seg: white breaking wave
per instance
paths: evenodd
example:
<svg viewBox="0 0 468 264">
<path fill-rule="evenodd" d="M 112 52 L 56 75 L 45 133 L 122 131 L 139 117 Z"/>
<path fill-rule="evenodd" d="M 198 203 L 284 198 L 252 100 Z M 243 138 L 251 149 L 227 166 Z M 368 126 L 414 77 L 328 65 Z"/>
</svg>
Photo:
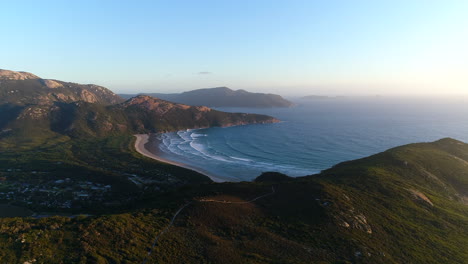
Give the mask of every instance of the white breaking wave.
<svg viewBox="0 0 468 264">
<path fill-rule="evenodd" d="M 270 154 L 263 156 L 257 156 L 249 151 L 242 151 L 233 145 L 229 140 L 225 138 L 224 142 L 214 141 L 209 141 L 209 135 L 193 130 L 189 130 L 163 134 L 160 137 L 161 140 L 160 149 L 168 155 L 173 157 L 176 161 L 185 162 L 189 164 L 194 164 L 197 166 L 211 168 L 221 175 L 225 174 L 231 178 L 233 177 L 232 172 L 238 169 L 238 174 L 234 178 L 244 179 L 244 177 L 250 174 L 254 177 L 265 171 L 275 171 L 284 173 L 293 176 L 302 176 L 309 175 L 316 172 L 309 170 L 304 170 L 293 165 L 285 164 L 279 164 L 269 160 L 273 154 L 278 155 L 278 153 L 274 153 L 261 148 L 255 143 L 248 141 L 248 148 L 260 153 Z M 212 148 L 210 144 L 215 144 L 217 148 Z M 240 146 L 244 145 L 246 143 L 241 143 Z"/>
<path fill-rule="evenodd" d="M 180 131 L 176 133 L 178 134 L 177 135 L 186 142 L 190 142 L 192 140 L 194 139 L 189 135 L 192 134 L 191 132 L 187 131 L 188 132 L 184 131 Z"/>
<path fill-rule="evenodd" d="M 205 137 L 209 135 L 206 134 L 202 134 L 192 133 L 190 136 L 193 138 Z"/>
<path fill-rule="evenodd" d="M 226 162 L 230 162 L 230 161 L 220 156 L 209 153 L 205 146 L 201 144 L 197 143 L 196 144 L 193 140 L 191 143 L 190 141 L 190 146 L 206 157 L 217 160 Z"/>
<path fill-rule="evenodd" d="M 236 157 L 232 156 L 229 157 L 232 159 L 248 162 L 253 162 L 253 161 L 249 159 Z"/>
</svg>

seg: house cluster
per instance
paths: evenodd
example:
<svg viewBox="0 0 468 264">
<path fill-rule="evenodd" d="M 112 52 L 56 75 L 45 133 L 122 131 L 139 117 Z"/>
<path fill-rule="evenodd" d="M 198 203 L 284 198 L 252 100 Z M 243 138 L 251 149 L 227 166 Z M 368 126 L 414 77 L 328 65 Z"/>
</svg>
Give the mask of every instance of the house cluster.
<svg viewBox="0 0 468 264">
<path fill-rule="evenodd" d="M 0 182 L 0 200 L 13 201 L 31 205 L 38 205 L 50 208 L 72 208 L 75 203 L 79 203 L 80 201 L 99 202 L 104 201 L 106 197 L 111 195 L 112 186 L 110 185 L 88 181 L 78 181 L 67 178 L 59 179 L 37 183 L 12 182 L 5 179 Z"/>
</svg>

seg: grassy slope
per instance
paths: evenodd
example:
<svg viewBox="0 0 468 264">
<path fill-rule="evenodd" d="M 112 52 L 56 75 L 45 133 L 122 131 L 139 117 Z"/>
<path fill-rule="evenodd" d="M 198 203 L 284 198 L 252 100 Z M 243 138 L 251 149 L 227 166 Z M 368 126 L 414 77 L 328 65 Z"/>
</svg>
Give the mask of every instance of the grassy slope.
<svg viewBox="0 0 468 264">
<path fill-rule="evenodd" d="M 154 258 L 158 262 L 196 261 L 199 257 L 207 261 L 241 263 L 302 263 L 321 262 L 386 263 L 465 263 L 468 258 L 468 207 L 461 199 L 466 190 L 468 145 L 452 140 L 446 139 L 432 144 L 415 144 L 397 148 L 365 159 L 343 163 L 318 175 L 301 178 L 277 184 L 271 183 L 227 184 L 216 187 L 217 199 L 223 200 L 253 197 L 253 193 L 265 192 L 270 184 L 276 184 L 277 194 L 255 202 L 255 205 L 235 205 L 196 203 L 183 215 L 171 234 L 166 236 Z M 424 194 L 432 201 L 433 205 L 416 198 L 409 190 L 416 190 Z M 358 221 L 362 215 L 366 218 L 367 225 Z M 343 222 L 349 223 L 350 227 L 344 227 Z M 373 233 L 368 233 L 368 227 Z"/>
<path fill-rule="evenodd" d="M 433 143 L 408 145 L 363 159 L 340 164 L 318 175 L 294 179 L 269 182 L 267 178 L 259 182 L 190 185 L 174 191 L 145 197 L 140 204 L 140 209 L 135 209 L 127 213 L 72 219 L 58 217 L 38 220 L 26 219 L 1 219 L 0 259 L 10 262 L 24 261 L 34 258 L 45 263 L 75 262 L 88 263 L 141 263 L 145 257 L 155 234 L 164 228 L 175 211 L 184 203 L 201 197 L 234 201 L 245 201 L 269 191 L 275 185 L 276 193 L 250 204 L 231 204 L 194 202 L 179 215 L 170 231 L 161 237 L 151 257 L 150 262 L 167 263 L 347 263 L 465 263 L 468 258 L 468 206 L 461 201 L 466 194 L 468 145 L 448 139 Z M 417 198 L 410 190 L 416 190 L 426 196 L 434 205 Z M 126 158 L 137 154 L 125 151 Z M 124 139 L 113 139 L 121 143 Z M 96 153 L 99 158 L 103 153 Z"/>
</svg>

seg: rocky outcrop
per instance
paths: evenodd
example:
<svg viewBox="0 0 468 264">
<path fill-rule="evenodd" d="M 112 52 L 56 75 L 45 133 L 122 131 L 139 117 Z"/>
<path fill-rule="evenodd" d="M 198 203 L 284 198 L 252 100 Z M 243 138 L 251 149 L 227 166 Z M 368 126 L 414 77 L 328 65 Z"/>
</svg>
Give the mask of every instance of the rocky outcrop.
<svg viewBox="0 0 468 264">
<path fill-rule="evenodd" d="M 52 80 L 42 80 L 45 86 L 49 88 L 53 89 L 61 87 L 62 87 L 64 86 L 60 83 L 56 81 Z"/>
<path fill-rule="evenodd" d="M 158 114 L 163 114 L 171 110 L 178 109 L 186 110 L 192 107 L 187 105 L 182 104 L 178 104 L 170 102 L 149 96 L 141 95 L 128 100 L 122 105 L 127 108 L 134 106 L 150 111 L 154 112 Z M 196 106 L 192 109 L 196 109 L 200 111 Z M 200 109 L 204 109 L 208 107 L 201 107 Z"/>
<path fill-rule="evenodd" d="M 361 212 L 357 212 L 357 211 L 352 204 L 352 200 L 345 194 L 342 195 L 343 199 L 338 199 L 330 200 L 326 199 L 324 200 L 320 199 L 316 199 L 322 207 L 329 209 L 336 225 L 349 229 L 354 229 L 362 231 L 369 234 L 374 233 L 370 225 L 366 216 Z"/>
<path fill-rule="evenodd" d="M 51 110 L 51 108 L 47 106 L 41 105 L 35 105 L 37 106 L 32 106 L 28 107 L 21 112 L 17 119 L 19 120 L 24 119 L 37 120 L 42 119 L 48 116 L 48 115 Z"/>
<path fill-rule="evenodd" d="M 346 212 L 342 212 L 339 214 L 341 215 L 336 218 L 337 222 L 338 225 L 347 228 L 351 228 L 355 229 L 360 230 L 369 234 L 372 234 L 372 229 L 368 222 L 368 221 L 365 215 L 361 214 L 355 214 L 354 210 L 350 210 Z"/>
<path fill-rule="evenodd" d="M 86 102 L 93 103 L 99 102 L 98 101 L 98 97 L 97 99 L 96 95 L 91 92 L 87 90 L 82 90 L 81 93 L 81 99 Z"/>
<path fill-rule="evenodd" d="M 6 70 L 0 69 L 0 80 L 19 80 L 36 79 L 40 79 L 39 77 L 33 74 L 26 72 L 21 72 Z"/>
<path fill-rule="evenodd" d="M 408 191 L 412 194 L 412 196 L 415 200 L 420 201 L 431 206 L 435 206 L 434 205 L 430 199 L 423 193 L 417 190 L 413 189 L 409 189 Z"/>
<path fill-rule="evenodd" d="M 55 80 L 43 79 L 35 75 L 29 73 L 0 70 L 0 104 L 9 103 L 9 104 L 26 105 L 36 104 L 47 105 L 51 105 L 57 102 L 66 103 L 81 101 L 92 103 L 99 103 L 107 105 L 120 103 L 124 101 L 123 99 L 109 90 L 103 87 L 91 84 L 86 85 Z"/>
</svg>

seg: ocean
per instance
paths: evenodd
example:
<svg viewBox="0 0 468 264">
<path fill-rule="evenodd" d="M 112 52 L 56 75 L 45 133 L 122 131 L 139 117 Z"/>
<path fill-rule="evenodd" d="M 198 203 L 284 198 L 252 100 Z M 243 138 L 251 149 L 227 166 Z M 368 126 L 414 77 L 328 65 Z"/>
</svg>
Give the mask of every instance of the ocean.
<svg viewBox="0 0 468 264">
<path fill-rule="evenodd" d="M 217 108 L 222 111 L 266 114 L 281 119 L 281 123 L 242 126 L 181 131 L 159 135 L 159 154 L 162 158 L 187 164 L 191 167 L 198 168 L 227 181 L 251 181 L 263 172 L 270 171 L 280 172 L 294 177 L 315 174 L 340 162 L 357 159 L 381 152 L 393 147 L 410 143 L 434 141 L 448 136 L 468 143 L 468 100 L 464 98 L 413 98 L 361 97 L 339 98 L 304 100 L 295 100 L 296 106 L 289 108 L 271 108 L 267 109 L 249 108 Z"/>
</svg>

